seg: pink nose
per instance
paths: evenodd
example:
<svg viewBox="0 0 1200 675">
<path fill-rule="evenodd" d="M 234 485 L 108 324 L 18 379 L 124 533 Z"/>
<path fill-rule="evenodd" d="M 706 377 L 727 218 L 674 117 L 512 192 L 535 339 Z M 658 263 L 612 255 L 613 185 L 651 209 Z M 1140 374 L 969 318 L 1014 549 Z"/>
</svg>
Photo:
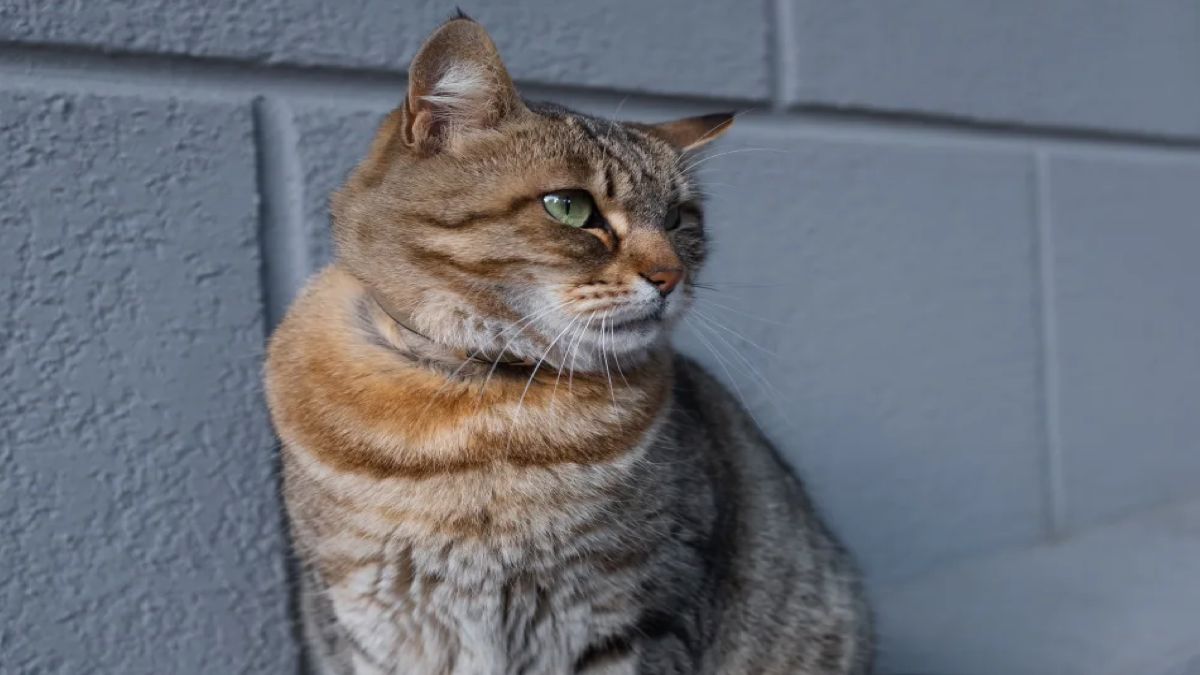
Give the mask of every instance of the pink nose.
<svg viewBox="0 0 1200 675">
<path fill-rule="evenodd" d="M 671 293 L 684 277 L 684 270 L 680 268 L 656 268 L 642 274 L 642 276 L 655 285 L 661 296 L 665 297 Z"/>
</svg>

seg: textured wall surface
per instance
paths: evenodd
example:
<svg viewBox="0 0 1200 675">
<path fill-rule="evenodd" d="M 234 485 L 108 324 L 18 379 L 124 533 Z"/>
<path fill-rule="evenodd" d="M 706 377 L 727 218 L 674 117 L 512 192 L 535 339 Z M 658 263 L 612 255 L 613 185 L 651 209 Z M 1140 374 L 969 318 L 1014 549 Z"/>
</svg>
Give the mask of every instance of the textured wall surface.
<svg viewBox="0 0 1200 675">
<path fill-rule="evenodd" d="M 258 286 L 260 261 L 252 122 L 249 106 L 71 94 L 0 91 L 0 194 L 5 195 L 0 231 L 0 261 L 4 282 L 0 417 L 4 422 L 0 482 L 0 533 L 4 555 L 0 575 L 0 669 L 7 673 L 270 672 L 294 661 L 286 606 L 281 517 L 274 496 L 274 443 L 262 409 L 258 379 L 264 323 Z"/>
<path fill-rule="evenodd" d="M 1002 2 L 820 0 L 459 3 L 492 31 L 524 93 L 604 115 L 647 120 L 734 108 L 748 111 L 701 167 L 710 188 L 714 253 L 701 301 L 679 340 L 732 386 L 807 481 L 827 517 L 862 561 L 881 619 L 882 673 L 1196 673 L 1200 595 L 1169 592 L 1200 564 L 1200 507 L 1200 456 L 1200 5 L 1190 0 Z M 0 673 L 287 673 L 296 669 L 272 436 L 257 383 L 265 335 L 308 274 L 329 259 L 327 198 L 365 149 L 379 118 L 404 95 L 404 67 L 426 33 L 454 10 L 443 1 L 0 0 L 0 351 Z"/>
</svg>

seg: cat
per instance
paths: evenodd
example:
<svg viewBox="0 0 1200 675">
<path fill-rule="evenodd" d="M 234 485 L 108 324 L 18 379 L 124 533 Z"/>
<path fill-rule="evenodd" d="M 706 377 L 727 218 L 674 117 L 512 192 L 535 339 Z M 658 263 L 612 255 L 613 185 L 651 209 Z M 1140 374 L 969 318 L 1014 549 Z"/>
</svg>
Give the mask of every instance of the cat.
<svg viewBox="0 0 1200 675">
<path fill-rule="evenodd" d="M 336 260 L 311 280 L 270 340 L 265 380 L 270 411 L 283 448 L 284 499 L 300 571 L 300 611 L 309 658 L 318 673 L 541 674 L 857 674 L 869 671 L 872 649 L 870 617 L 852 561 L 819 519 L 802 486 L 747 415 L 712 377 L 670 348 L 669 332 L 688 306 L 706 249 L 699 189 L 687 166 L 689 155 L 730 128 L 732 115 L 710 115 L 651 125 L 608 121 L 520 98 L 492 40 L 478 22 L 459 15 L 435 30 L 412 60 L 406 100 L 384 120 L 365 158 L 332 199 Z"/>
</svg>

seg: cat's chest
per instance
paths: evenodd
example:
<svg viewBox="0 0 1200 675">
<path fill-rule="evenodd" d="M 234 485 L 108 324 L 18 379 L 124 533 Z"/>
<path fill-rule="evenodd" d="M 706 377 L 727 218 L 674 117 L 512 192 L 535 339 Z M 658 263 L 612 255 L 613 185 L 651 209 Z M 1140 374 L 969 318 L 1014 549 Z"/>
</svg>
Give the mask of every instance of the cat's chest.
<svg viewBox="0 0 1200 675">
<path fill-rule="evenodd" d="M 586 649 L 612 635 L 628 633 L 640 610 L 639 593 L 653 573 L 652 552 L 665 529 L 638 514 L 655 510 L 648 491 L 638 489 L 636 456 L 627 456 L 609 464 L 538 469 L 500 468 L 488 473 L 449 475 L 434 479 L 381 482 L 351 476 L 292 458 L 287 476 L 287 497 L 297 540 L 320 575 L 321 592 L 328 601 L 335 632 L 343 634 L 359 673 L 568 673 Z"/>
<path fill-rule="evenodd" d="M 367 672 L 433 672 L 460 673 L 570 673 L 574 663 L 594 641 L 633 623 L 636 612 L 636 589 L 641 580 L 604 576 L 602 560 L 565 556 L 558 552 L 510 543 L 459 541 L 426 546 L 394 541 L 380 551 L 377 559 L 356 569 L 328 590 L 337 618 L 355 642 Z"/>
</svg>

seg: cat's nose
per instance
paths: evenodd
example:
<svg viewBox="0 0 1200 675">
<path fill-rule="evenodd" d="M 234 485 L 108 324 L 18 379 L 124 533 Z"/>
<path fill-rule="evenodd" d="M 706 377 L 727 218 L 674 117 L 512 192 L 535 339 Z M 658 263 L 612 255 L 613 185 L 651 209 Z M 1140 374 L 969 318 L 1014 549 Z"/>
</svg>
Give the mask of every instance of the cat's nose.
<svg viewBox="0 0 1200 675">
<path fill-rule="evenodd" d="M 653 284 L 658 290 L 661 296 L 665 297 L 671 293 L 684 277 L 684 269 L 676 267 L 659 267 L 646 272 L 642 272 L 642 276 Z"/>
</svg>

